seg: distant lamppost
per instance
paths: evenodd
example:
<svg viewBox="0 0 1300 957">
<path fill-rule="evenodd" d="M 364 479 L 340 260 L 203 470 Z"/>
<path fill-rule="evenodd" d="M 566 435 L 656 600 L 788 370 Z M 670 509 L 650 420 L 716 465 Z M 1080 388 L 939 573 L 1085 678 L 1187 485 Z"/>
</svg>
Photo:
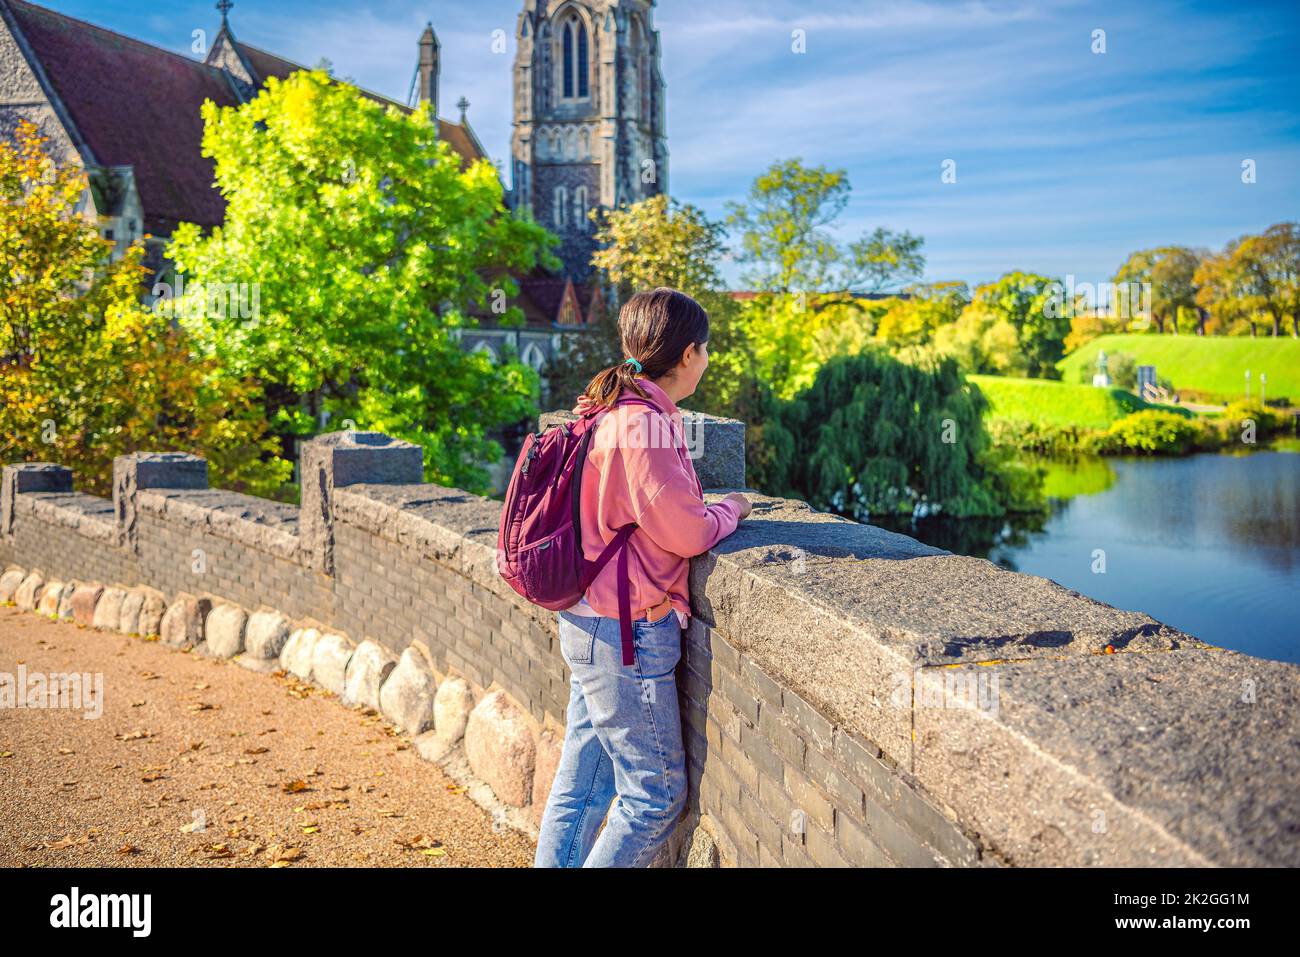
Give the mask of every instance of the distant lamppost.
<svg viewBox="0 0 1300 957">
<path fill-rule="evenodd" d="M 1250 370 L 1246 368 L 1245 375 L 1246 401 L 1249 402 L 1250 396 Z"/>
<path fill-rule="evenodd" d="M 1261 387 L 1261 405 L 1266 404 L 1266 374 L 1262 372 L 1260 373 Z"/>
</svg>

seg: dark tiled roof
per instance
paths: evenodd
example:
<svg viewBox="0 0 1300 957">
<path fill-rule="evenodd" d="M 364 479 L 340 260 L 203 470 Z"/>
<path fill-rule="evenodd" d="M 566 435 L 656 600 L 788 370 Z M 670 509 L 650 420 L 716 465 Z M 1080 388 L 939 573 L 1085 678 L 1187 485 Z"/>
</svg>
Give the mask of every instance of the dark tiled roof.
<svg viewBox="0 0 1300 957">
<path fill-rule="evenodd" d="M 536 307 L 538 313 L 550 322 L 556 321 L 564 295 L 567 280 L 560 279 L 526 277 L 519 280 L 520 295 L 530 300 Z"/>
<path fill-rule="evenodd" d="M 304 69 L 302 65 L 297 64 L 255 47 L 241 41 L 236 41 L 239 51 L 256 74 L 258 79 L 262 81 L 272 76 L 283 79 L 297 70 Z"/>
<path fill-rule="evenodd" d="M 198 109 L 207 98 L 225 107 L 238 101 L 225 73 L 186 57 L 19 0 L 9 0 L 16 22 L 98 164 L 133 166 L 149 232 L 166 236 L 182 219 L 210 227 L 223 221 L 225 203 L 213 186 L 214 163 L 201 155 L 203 123 Z"/>
<path fill-rule="evenodd" d="M 215 165 L 201 154 L 203 124 L 200 108 L 205 99 L 227 107 L 240 102 L 226 74 L 216 67 L 21 0 L 8 0 L 17 24 L 94 159 L 101 166 L 132 166 L 145 215 L 144 230 L 159 236 L 168 236 L 181 220 L 208 227 L 222 223 L 226 204 L 213 184 Z M 303 66 L 236 40 L 242 54 L 262 80 L 270 76 L 283 78 Z M 467 164 L 483 156 L 467 127 L 440 120 L 440 133 Z M 373 100 L 407 109 L 403 104 L 363 90 Z"/>
<path fill-rule="evenodd" d="M 307 68 L 241 41 L 235 41 L 240 51 L 262 82 L 272 76 L 283 79 L 295 71 Z M 463 164 L 469 164 L 484 156 L 465 127 L 439 118 L 439 135 L 461 156 Z M 358 87 L 363 95 L 384 105 L 392 105 L 409 112 L 410 108 L 405 104 Z"/>
</svg>

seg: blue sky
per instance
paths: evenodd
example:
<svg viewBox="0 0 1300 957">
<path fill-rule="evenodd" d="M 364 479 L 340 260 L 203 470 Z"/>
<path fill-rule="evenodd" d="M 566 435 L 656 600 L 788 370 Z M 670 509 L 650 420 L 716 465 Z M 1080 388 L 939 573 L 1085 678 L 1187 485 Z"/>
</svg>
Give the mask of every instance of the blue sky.
<svg viewBox="0 0 1300 957">
<path fill-rule="evenodd" d="M 671 194 L 718 216 L 772 160 L 794 156 L 847 171 L 854 193 L 836 231 L 847 241 L 879 225 L 925 236 L 929 279 L 990 280 L 1013 268 L 1104 282 L 1130 250 L 1164 244 L 1219 247 L 1229 238 L 1300 216 L 1300 9 L 1294 2 L 1241 3 L 921 2 L 823 0 L 659 0 L 656 13 L 666 78 Z M 431 20 L 442 44 L 444 116 L 463 93 L 470 101 L 469 120 L 493 158 L 508 156 L 516 0 L 311 0 L 238 0 L 230 16 L 237 37 L 309 65 L 327 56 L 340 76 L 402 100 L 410 87 L 419 32 Z M 215 30 L 220 20 L 211 3 L 132 0 L 46 0 L 49 7 L 187 53 L 193 29 Z M 501 29 L 509 39 L 506 54 L 492 52 L 492 32 Z M 1241 163 L 1253 158 L 1258 182 L 1242 184 Z M 806 53 L 791 52 L 791 32 L 805 30 Z M 956 183 L 941 183 L 941 164 L 956 161 Z M 1096 29 L 1105 30 L 1106 53 L 1091 52 Z"/>
</svg>

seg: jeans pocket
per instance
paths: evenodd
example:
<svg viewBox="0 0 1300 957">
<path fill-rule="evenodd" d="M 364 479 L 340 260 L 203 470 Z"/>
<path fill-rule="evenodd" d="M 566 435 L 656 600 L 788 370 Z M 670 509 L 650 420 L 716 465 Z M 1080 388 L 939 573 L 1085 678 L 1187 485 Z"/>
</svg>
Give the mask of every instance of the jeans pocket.
<svg viewBox="0 0 1300 957">
<path fill-rule="evenodd" d="M 593 659 L 594 630 L 601 619 L 590 617 L 572 616 L 583 624 L 577 624 L 561 613 L 559 627 L 560 650 L 563 656 L 570 665 L 579 664 L 590 665 Z"/>
<path fill-rule="evenodd" d="M 634 646 L 641 673 L 644 677 L 656 677 L 673 673 L 680 659 L 682 630 L 675 614 L 671 612 L 668 616 L 655 622 L 643 620 L 634 623 Z"/>
</svg>

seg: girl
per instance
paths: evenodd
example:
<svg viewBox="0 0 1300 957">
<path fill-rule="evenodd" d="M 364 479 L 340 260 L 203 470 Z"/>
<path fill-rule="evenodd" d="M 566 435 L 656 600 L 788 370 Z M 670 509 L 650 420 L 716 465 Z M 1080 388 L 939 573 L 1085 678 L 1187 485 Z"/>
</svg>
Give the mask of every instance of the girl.
<svg viewBox="0 0 1300 957">
<path fill-rule="evenodd" d="M 628 539 L 634 664 L 623 666 L 617 603 L 617 561 L 608 561 L 576 606 L 559 612 L 559 647 L 572 673 L 566 732 L 559 765 L 542 818 L 535 864 L 539 867 L 648 867 L 669 836 L 685 805 L 687 783 L 675 675 L 683 629 L 690 614 L 687 559 L 705 552 L 734 531 L 751 510 L 746 496 L 733 492 L 715 505 L 706 505 L 685 442 L 677 403 L 692 394 L 707 366 L 708 315 L 693 298 L 664 287 L 633 295 L 620 310 L 619 327 L 625 361 L 596 375 L 579 398 L 576 412 L 602 406 L 581 479 L 581 530 L 584 555 L 593 561 L 621 525 L 639 524 Z M 631 393 L 651 401 L 658 411 L 637 403 L 619 403 Z"/>
</svg>

